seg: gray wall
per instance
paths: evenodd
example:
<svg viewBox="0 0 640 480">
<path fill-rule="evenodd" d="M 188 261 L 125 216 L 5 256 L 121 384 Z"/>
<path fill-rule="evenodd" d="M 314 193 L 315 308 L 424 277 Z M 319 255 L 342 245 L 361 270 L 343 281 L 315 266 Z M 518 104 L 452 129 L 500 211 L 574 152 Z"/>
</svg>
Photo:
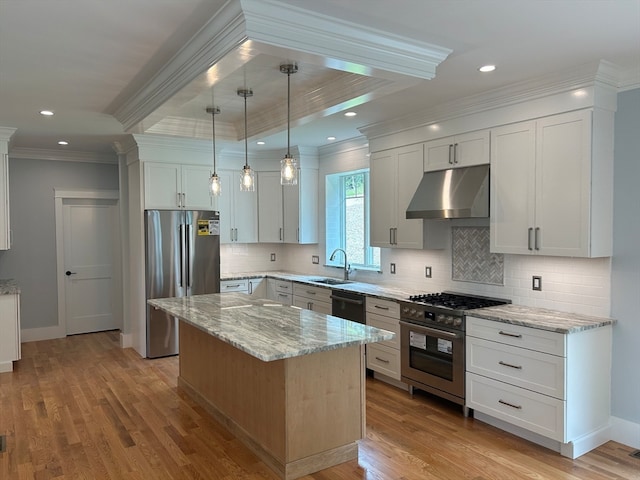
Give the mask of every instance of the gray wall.
<svg viewBox="0 0 640 480">
<path fill-rule="evenodd" d="M 640 89 L 629 91 L 618 94 L 618 108 L 615 119 L 614 211 L 614 255 L 612 259 L 611 299 L 612 315 L 618 322 L 614 329 L 613 348 L 612 415 L 636 423 L 640 423 L 640 352 L 640 172 Z"/>
<path fill-rule="evenodd" d="M 57 313 L 56 254 L 54 194 L 54 188 L 73 190 L 88 189 L 103 189 L 118 190 L 118 165 L 40 160 L 14 159 L 10 157 L 9 166 L 10 211 L 11 230 L 13 231 L 13 247 L 8 251 L 0 252 L 0 278 L 15 278 L 21 289 L 21 325 L 23 329 L 31 328 L 50 327 L 58 324 Z"/>
</svg>

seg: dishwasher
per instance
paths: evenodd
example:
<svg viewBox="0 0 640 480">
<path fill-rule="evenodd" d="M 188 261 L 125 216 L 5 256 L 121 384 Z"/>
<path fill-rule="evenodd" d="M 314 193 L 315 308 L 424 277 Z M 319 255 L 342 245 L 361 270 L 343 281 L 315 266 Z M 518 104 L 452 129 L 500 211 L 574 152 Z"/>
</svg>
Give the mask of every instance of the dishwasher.
<svg viewBox="0 0 640 480">
<path fill-rule="evenodd" d="M 332 290 L 331 298 L 332 300 L 332 315 L 338 317 L 358 323 L 365 324 L 365 296 L 361 294 L 336 290 Z"/>
</svg>

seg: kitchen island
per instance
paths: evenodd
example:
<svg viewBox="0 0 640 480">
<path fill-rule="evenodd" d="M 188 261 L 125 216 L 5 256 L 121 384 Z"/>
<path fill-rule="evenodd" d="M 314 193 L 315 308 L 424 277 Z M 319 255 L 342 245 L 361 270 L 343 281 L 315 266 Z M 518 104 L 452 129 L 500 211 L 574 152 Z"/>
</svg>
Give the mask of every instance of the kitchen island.
<svg viewBox="0 0 640 480">
<path fill-rule="evenodd" d="M 239 294 L 226 293 L 149 300 L 149 304 L 180 318 L 180 364 L 179 385 L 250 448 L 283 479 L 294 479 L 358 457 L 357 441 L 365 436 L 364 344 L 393 339 L 393 333 L 338 318 Z"/>
</svg>

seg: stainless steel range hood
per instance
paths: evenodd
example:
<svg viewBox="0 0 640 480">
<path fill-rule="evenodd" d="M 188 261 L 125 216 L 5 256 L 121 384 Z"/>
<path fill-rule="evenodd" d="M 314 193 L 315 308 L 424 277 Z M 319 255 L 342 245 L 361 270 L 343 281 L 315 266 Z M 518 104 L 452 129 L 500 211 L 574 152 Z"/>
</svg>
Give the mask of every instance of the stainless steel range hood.
<svg viewBox="0 0 640 480">
<path fill-rule="evenodd" d="M 474 166 L 428 172 L 425 172 L 421 181 L 407 209 L 406 214 L 406 219 L 425 218 L 429 219 L 448 218 L 480 218 L 489 216 L 489 165 Z"/>
</svg>

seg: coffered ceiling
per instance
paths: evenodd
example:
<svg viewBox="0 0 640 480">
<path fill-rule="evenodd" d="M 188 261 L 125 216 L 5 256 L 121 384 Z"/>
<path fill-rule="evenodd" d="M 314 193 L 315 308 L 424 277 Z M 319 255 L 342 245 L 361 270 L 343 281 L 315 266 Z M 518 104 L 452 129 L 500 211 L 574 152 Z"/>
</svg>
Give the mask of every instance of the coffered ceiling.
<svg viewBox="0 0 640 480">
<path fill-rule="evenodd" d="M 15 151 L 37 149 L 111 153 L 113 143 L 133 132 L 210 138 L 210 117 L 204 109 L 214 103 L 222 110 L 215 120 L 223 147 L 237 149 L 243 140 L 243 99 L 235 93 L 240 86 L 253 89 L 254 94 L 247 102 L 250 148 L 282 148 L 286 145 L 286 76 L 279 71 L 279 64 L 297 62 L 300 71 L 291 76 L 292 145 L 323 146 L 330 134 L 340 140 L 361 136 L 363 127 L 397 119 L 459 99 L 604 60 L 615 64 L 620 88 L 640 87 L 640 0 L 401 0 L 393 3 L 387 0 L 231 0 L 63 0 L 0 0 L 0 126 L 17 128 L 10 147 Z M 476 68 L 487 63 L 497 64 L 497 71 L 482 75 Z M 37 112 L 50 108 L 56 115 L 46 118 Z M 342 114 L 349 109 L 359 114 L 349 119 Z M 69 141 L 68 147 L 58 147 L 60 138 Z M 267 143 L 261 147 L 254 145 L 259 138 Z"/>
</svg>

